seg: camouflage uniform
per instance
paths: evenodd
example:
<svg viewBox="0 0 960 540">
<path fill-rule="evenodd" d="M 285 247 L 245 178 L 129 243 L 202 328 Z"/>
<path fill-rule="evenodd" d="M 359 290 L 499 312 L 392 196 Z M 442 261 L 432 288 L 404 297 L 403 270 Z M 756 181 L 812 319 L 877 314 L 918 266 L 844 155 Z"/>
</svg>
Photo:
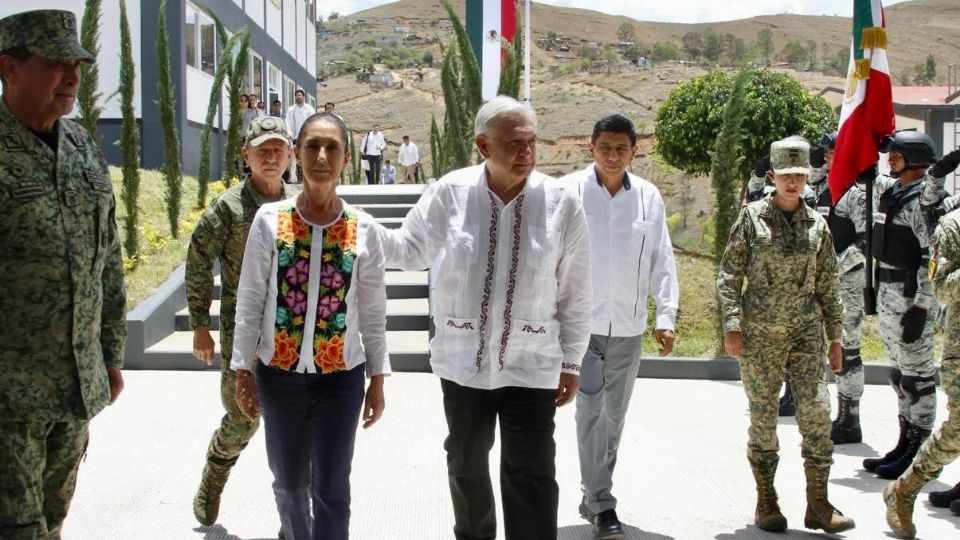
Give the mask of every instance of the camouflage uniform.
<svg viewBox="0 0 960 540">
<path fill-rule="evenodd" d="M 790 375 L 797 404 L 797 419 L 803 438 L 803 454 L 807 468 L 830 469 L 833 447 L 830 437 L 829 401 L 824 382 L 824 331 L 828 340 L 840 339 L 842 332 L 842 311 L 838 296 L 837 263 L 826 222 L 813 210 L 802 204 L 790 219 L 769 198 L 747 205 L 732 229 L 721 265 L 718 288 L 725 332 L 742 331 L 744 345 L 741 362 L 741 373 L 751 412 L 748 449 L 748 459 L 754 469 L 775 470 L 778 462 L 776 428 L 779 389 L 785 372 Z"/>
<path fill-rule="evenodd" d="M 126 333 L 124 284 L 120 242 L 115 220 L 115 202 L 107 166 L 96 143 L 80 125 L 61 117 L 54 126 L 56 152 L 25 126 L 0 99 L 0 263 L 3 285 L 0 289 L 0 517 L 0 537 L 5 540 L 58 538 L 74 491 L 77 471 L 88 441 L 88 421 L 110 403 L 110 391 L 107 367 L 121 367 Z M 0 20 L 0 51 L 20 47 L 50 60 L 93 59 L 76 41 L 76 21 L 73 13 L 49 10 L 22 13 Z"/>
<path fill-rule="evenodd" d="M 933 379 L 936 369 L 934 362 L 934 325 L 936 306 L 932 284 L 928 276 L 926 266 L 921 265 L 916 272 L 916 285 L 909 285 L 917 290 L 913 297 L 905 295 L 905 283 L 878 280 L 878 296 L 877 303 L 879 332 L 895 369 L 894 376 L 898 378 L 896 382 L 900 415 L 912 425 L 925 430 L 933 429 L 936 411 L 936 396 Z M 921 248 L 926 252 L 929 241 L 928 224 L 921 207 L 921 198 L 909 201 L 892 220 L 892 224 L 908 227 L 912 230 Z M 930 307 L 920 338 L 912 343 L 905 343 L 902 338 L 903 330 L 901 319 L 908 309 L 919 303 Z M 889 188 L 894 194 L 907 189 L 911 186 L 900 186 L 896 179 L 880 175 L 876 181 L 874 196 L 875 222 L 883 216 L 878 211 L 881 195 Z M 882 261 L 877 264 L 880 269 L 896 268 Z"/>
<path fill-rule="evenodd" d="M 196 330 L 210 327 L 210 310 L 214 281 L 213 268 L 216 261 L 220 262 L 221 289 L 220 310 L 221 377 L 220 390 L 222 403 L 225 410 L 220 426 L 214 433 L 208 448 L 202 488 L 215 490 L 219 501 L 219 494 L 233 465 L 258 428 L 259 420 L 251 421 L 241 413 L 236 403 L 236 385 L 235 372 L 230 369 L 230 360 L 233 348 L 234 319 L 241 265 L 250 225 L 259 207 L 264 203 L 288 198 L 296 192 L 281 182 L 281 195 L 271 198 L 264 197 L 253 186 L 252 179 L 248 176 L 243 183 L 228 189 L 215 199 L 205 211 L 192 235 L 186 261 L 186 287 L 191 329 Z"/>
</svg>

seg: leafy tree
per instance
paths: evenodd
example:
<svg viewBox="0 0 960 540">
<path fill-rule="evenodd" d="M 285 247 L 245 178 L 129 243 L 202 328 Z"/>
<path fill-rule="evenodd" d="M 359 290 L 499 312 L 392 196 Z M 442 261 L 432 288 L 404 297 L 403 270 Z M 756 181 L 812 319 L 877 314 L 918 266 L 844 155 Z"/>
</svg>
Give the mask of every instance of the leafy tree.
<svg viewBox="0 0 960 540">
<path fill-rule="evenodd" d="M 653 46 L 652 50 L 650 54 L 652 60 L 657 61 L 663 61 L 676 60 L 680 58 L 680 50 L 673 42 L 656 42 Z"/>
<path fill-rule="evenodd" d="M 751 112 L 744 124 L 746 136 L 742 143 L 744 158 L 737 170 L 737 177 L 745 181 L 754 163 L 768 152 L 770 142 L 798 133 L 812 140 L 820 134 L 834 129 L 838 120 L 835 112 L 823 98 L 810 95 L 802 85 L 787 75 L 767 70 L 746 71 L 747 85 L 746 110 Z M 694 175 L 705 175 L 710 171 L 711 163 L 705 150 L 712 150 L 721 127 L 724 107 L 731 97 L 734 79 L 724 72 L 714 71 L 709 74 L 693 79 L 673 90 L 656 114 L 655 135 L 657 150 L 668 164 Z"/>
<path fill-rule="evenodd" d="M 167 215 L 172 237 L 178 237 L 180 207 L 182 191 L 182 176 L 180 156 L 180 145 L 174 106 L 173 85 L 166 16 L 167 0 L 162 0 L 159 10 L 158 23 L 158 34 L 156 44 L 158 59 L 158 74 L 157 89 L 159 98 L 157 102 L 160 115 L 160 121 L 164 136 L 164 157 L 163 174 L 166 186 L 164 198 L 167 206 Z"/>
<path fill-rule="evenodd" d="M 849 53 L 850 51 L 848 47 L 839 47 L 835 52 L 827 57 L 824 63 L 824 73 L 842 76 L 846 76 L 849 65 Z"/>
<path fill-rule="evenodd" d="M 818 69 L 819 65 L 817 54 L 817 43 L 813 40 L 807 40 L 807 49 L 809 64 L 808 68 L 812 71 Z"/>
<path fill-rule="evenodd" d="M 702 53 L 705 59 L 711 62 L 717 62 L 719 59 L 723 51 L 723 37 L 711 28 L 709 28 L 704 32 L 703 39 L 703 48 Z"/>
<path fill-rule="evenodd" d="M 80 67 L 81 75 L 81 81 L 77 93 L 78 116 L 77 120 L 88 132 L 98 145 L 102 144 L 102 138 L 98 131 L 98 121 L 104 109 L 97 104 L 102 95 L 98 90 L 99 84 L 99 68 L 98 61 L 90 63 L 82 63 Z M 80 38 L 81 46 L 96 58 L 99 56 L 100 46 L 101 0 L 86 0 L 82 23 Z"/>
<path fill-rule="evenodd" d="M 926 84 L 933 84 L 936 79 L 936 61 L 935 57 L 930 53 L 926 59 L 925 66 L 925 76 L 928 83 Z"/>
<path fill-rule="evenodd" d="M 616 32 L 617 37 L 621 41 L 635 41 L 636 37 L 636 30 L 635 26 L 631 23 L 627 21 L 620 24 Z"/>
<path fill-rule="evenodd" d="M 340 18 L 340 15 L 338 11 L 331 11 L 327 18 L 328 22 L 329 21 L 335 20 Z"/>
<path fill-rule="evenodd" d="M 432 66 L 434 61 L 434 57 L 433 52 L 428 50 L 423 53 L 422 59 L 422 63 L 426 64 L 428 66 Z"/>
<path fill-rule="evenodd" d="M 807 59 L 808 55 L 807 49 L 797 40 L 791 40 L 785 44 L 780 54 L 781 58 L 792 65 L 796 69 L 800 69 Z"/>
<path fill-rule="evenodd" d="M 769 66 L 774 50 L 773 36 L 772 32 L 769 28 L 765 28 L 758 31 L 757 36 L 758 51 L 763 59 L 766 66 Z"/>
<path fill-rule="evenodd" d="M 125 208 L 124 225 L 124 250 L 128 258 L 135 260 L 139 254 L 139 247 L 137 226 L 139 221 L 138 197 L 140 180 L 139 163 L 139 139 L 137 123 L 134 114 L 133 101 L 135 93 L 135 68 L 132 51 L 130 29 L 125 0 L 120 0 L 120 38 L 121 52 L 119 93 L 122 119 L 120 144 L 122 155 L 122 183 L 121 198 Z"/>
<path fill-rule="evenodd" d="M 703 38 L 699 33 L 690 31 L 684 34 L 681 39 L 684 52 L 685 52 L 690 60 L 696 60 L 700 58 L 704 47 Z"/>
<path fill-rule="evenodd" d="M 558 34 L 551 30 L 546 32 L 546 36 L 545 36 L 547 40 L 551 40 L 552 41 L 557 39 L 558 38 Z"/>
</svg>

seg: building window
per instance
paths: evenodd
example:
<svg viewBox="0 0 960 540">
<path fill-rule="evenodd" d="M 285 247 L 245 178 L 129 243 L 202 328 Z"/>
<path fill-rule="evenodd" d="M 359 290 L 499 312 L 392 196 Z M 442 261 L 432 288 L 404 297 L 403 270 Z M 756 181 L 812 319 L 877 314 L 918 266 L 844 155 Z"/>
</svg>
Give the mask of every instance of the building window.
<svg viewBox="0 0 960 540">
<path fill-rule="evenodd" d="M 198 22 L 200 50 L 200 64 L 201 70 L 209 74 L 213 75 L 216 68 L 215 59 L 215 30 L 213 21 L 208 17 L 202 13 L 198 13 Z"/>
<path fill-rule="evenodd" d="M 197 12 L 189 3 L 186 7 L 185 32 L 186 64 L 197 69 L 198 66 L 197 61 L 197 26 L 196 22 Z"/>
<path fill-rule="evenodd" d="M 274 66 L 268 62 L 267 65 L 267 91 L 271 104 L 275 99 L 280 99 L 284 108 L 290 105 L 290 103 L 284 100 L 281 94 L 282 88 L 282 79 L 281 72 Z"/>
<path fill-rule="evenodd" d="M 287 77 L 284 77 L 284 103 L 289 106 L 295 103 L 294 95 L 295 91 L 295 87 L 293 81 Z"/>
<path fill-rule="evenodd" d="M 260 99 L 264 99 L 263 88 L 263 61 L 262 57 L 251 51 L 251 63 L 250 70 L 251 82 L 250 87 L 252 92 L 257 95 Z"/>
</svg>

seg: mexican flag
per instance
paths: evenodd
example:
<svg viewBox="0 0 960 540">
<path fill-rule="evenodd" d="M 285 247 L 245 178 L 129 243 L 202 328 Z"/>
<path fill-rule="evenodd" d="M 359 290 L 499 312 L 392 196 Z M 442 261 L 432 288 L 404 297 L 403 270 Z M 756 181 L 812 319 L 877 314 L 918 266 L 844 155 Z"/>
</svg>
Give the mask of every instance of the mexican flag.
<svg viewBox="0 0 960 540">
<path fill-rule="evenodd" d="M 834 205 L 854 182 L 858 174 L 878 160 L 878 149 L 883 137 L 894 132 L 895 120 L 890 73 L 886 51 L 887 41 L 885 21 L 881 0 L 854 0 L 853 32 L 849 67 L 834 156 L 828 179 Z"/>
<path fill-rule="evenodd" d="M 466 0 L 466 29 L 480 68 L 482 73 L 482 96 L 485 101 L 496 97 L 499 84 L 501 67 L 505 54 L 501 46 L 501 38 L 512 42 L 516 34 L 516 0 Z"/>
</svg>

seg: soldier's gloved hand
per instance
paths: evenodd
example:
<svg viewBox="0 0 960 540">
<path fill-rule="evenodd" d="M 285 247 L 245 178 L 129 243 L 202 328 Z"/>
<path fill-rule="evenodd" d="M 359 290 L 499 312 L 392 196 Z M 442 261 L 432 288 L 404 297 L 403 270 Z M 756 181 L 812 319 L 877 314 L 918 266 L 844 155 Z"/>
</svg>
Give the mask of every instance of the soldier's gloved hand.
<svg viewBox="0 0 960 540">
<path fill-rule="evenodd" d="M 770 170 L 771 168 L 771 163 L 769 155 L 761 157 L 757 162 L 754 169 L 753 174 L 758 177 L 765 178 Z"/>
<path fill-rule="evenodd" d="M 942 178 L 954 171 L 960 164 L 960 148 L 945 155 L 930 168 L 929 175 L 935 178 Z"/>
<path fill-rule="evenodd" d="M 857 183 L 864 183 L 870 180 L 874 180 L 878 174 L 878 168 L 876 162 L 860 172 L 856 179 Z"/>
<path fill-rule="evenodd" d="M 905 312 L 901 318 L 900 322 L 903 327 L 902 340 L 906 343 L 912 343 L 917 341 L 922 335 L 926 320 L 927 314 L 927 309 L 914 305 Z"/>
<path fill-rule="evenodd" d="M 825 159 L 825 149 L 818 146 L 811 149 L 810 154 L 810 163 L 812 167 L 816 168 L 820 168 L 824 166 L 826 162 Z"/>
</svg>

